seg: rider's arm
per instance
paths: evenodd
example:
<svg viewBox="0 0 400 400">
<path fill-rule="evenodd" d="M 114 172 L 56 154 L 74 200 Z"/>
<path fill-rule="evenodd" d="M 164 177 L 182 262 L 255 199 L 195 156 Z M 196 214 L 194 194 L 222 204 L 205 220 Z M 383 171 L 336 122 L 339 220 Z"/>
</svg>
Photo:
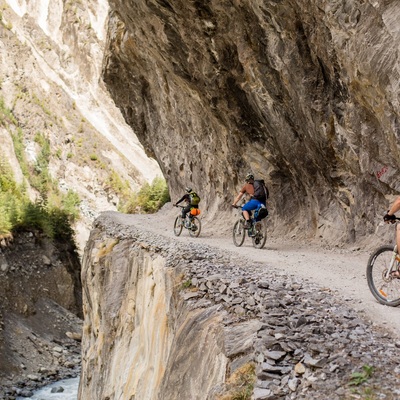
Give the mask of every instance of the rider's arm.
<svg viewBox="0 0 400 400">
<path fill-rule="evenodd" d="M 394 202 L 388 212 L 389 215 L 393 215 L 400 210 L 400 195 Z"/>
<path fill-rule="evenodd" d="M 180 200 L 175 203 L 175 205 L 176 205 L 182 202 L 183 200 L 187 199 L 188 195 L 186 193 Z"/>
<path fill-rule="evenodd" d="M 235 206 L 236 206 L 237 202 L 239 202 L 239 201 L 243 196 L 245 193 L 241 191 L 240 193 L 239 191 L 239 193 L 235 199 L 232 205 Z"/>
</svg>

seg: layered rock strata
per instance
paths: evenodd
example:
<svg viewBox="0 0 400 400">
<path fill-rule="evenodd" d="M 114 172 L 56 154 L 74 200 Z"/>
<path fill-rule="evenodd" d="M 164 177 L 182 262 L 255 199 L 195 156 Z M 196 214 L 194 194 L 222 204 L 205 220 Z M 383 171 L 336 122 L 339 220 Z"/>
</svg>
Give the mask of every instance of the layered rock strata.
<svg viewBox="0 0 400 400">
<path fill-rule="evenodd" d="M 214 1 L 153 0 L 129 2 L 110 0 L 111 11 L 103 72 L 105 82 L 128 123 L 132 126 L 149 154 L 156 157 L 170 186 L 172 196 L 177 198 L 186 184 L 195 186 L 204 199 L 203 205 L 211 218 L 228 209 L 248 170 L 265 178 L 271 188 L 271 220 L 277 234 L 290 232 L 301 237 L 326 239 L 331 242 L 354 242 L 371 234 L 389 205 L 385 196 L 398 193 L 400 114 L 398 93 L 399 65 L 400 5 L 397 1 L 352 0 Z"/>
<path fill-rule="evenodd" d="M 248 366 L 253 366 L 253 373 L 248 376 L 245 387 L 256 399 L 341 399 L 350 397 L 354 390 L 349 384 L 353 372 L 374 372 L 368 378 L 368 385 L 360 390 L 379 396 L 391 396 L 398 386 L 393 371 L 397 371 L 398 350 L 387 334 L 376 330 L 329 291 L 290 276 L 276 274 L 268 270 L 268 266 L 256 264 L 250 265 L 243 260 L 201 244 L 176 242 L 145 232 L 130 224 L 129 217 L 109 211 L 97 219 L 85 252 L 83 271 L 84 312 L 83 359 L 79 398 L 106 398 L 175 399 L 179 398 L 202 399 L 217 399 L 225 394 L 238 395 L 244 383 L 234 379 Z"/>
</svg>

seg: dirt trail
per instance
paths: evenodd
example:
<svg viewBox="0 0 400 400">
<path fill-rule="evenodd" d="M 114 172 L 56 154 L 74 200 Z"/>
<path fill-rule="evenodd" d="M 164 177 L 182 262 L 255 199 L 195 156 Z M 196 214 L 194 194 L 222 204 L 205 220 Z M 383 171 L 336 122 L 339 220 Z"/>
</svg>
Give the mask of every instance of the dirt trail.
<svg viewBox="0 0 400 400">
<path fill-rule="evenodd" d="M 208 224 L 203 224 L 202 231 L 199 238 L 190 238 L 187 230 L 183 231 L 180 237 L 174 236 L 173 226 L 176 210 L 154 215 L 125 215 L 122 222 L 135 225 L 143 229 L 183 242 L 199 242 L 262 264 L 268 269 L 272 269 L 281 274 L 288 274 L 306 279 L 324 288 L 328 288 L 338 297 L 347 301 L 349 306 L 358 311 L 374 324 L 388 330 L 396 339 L 400 339 L 400 308 L 387 307 L 376 302 L 369 290 L 366 279 L 366 269 L 369 253 L 362 251 L 355 251 L 339 249 L 335 250 L 328 250 L 314 246 L 291 242 L 285 243 L 275 240 L 268 239 L 264 248 L 260 250 L 252 248 L 251 240 L 247 237 L 242 247 L 235 247 L 230 234 L 222 236 L 216 234 L 214 229 Z"/>
</svg>

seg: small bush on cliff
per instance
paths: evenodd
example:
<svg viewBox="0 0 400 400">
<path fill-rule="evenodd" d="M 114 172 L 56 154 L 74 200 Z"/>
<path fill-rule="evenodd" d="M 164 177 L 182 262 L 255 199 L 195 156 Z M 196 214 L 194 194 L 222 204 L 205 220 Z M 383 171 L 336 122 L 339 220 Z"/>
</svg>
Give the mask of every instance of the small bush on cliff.
<svg viewBox="0 0 400 400">
<path fill-rule="evenodd" d="M 139 192 L 134 194 L 123 207 L 121 211 L 128 213 L 154 213 L 159 210 L 162 206 L 170 200 L 168 188 L 166 182 L 163 178 L 156 177 L 151 184 L 145 183 Z"/>
<path fill-rule="evenodd" d="M 247 363 L 235 371 L 228 379 L 226 385 L 228 391 L 217 399 L 219 400 L 251 400 L 255 381 L 256 381 L 255 366 L 253 363 Z"/>
</svg>

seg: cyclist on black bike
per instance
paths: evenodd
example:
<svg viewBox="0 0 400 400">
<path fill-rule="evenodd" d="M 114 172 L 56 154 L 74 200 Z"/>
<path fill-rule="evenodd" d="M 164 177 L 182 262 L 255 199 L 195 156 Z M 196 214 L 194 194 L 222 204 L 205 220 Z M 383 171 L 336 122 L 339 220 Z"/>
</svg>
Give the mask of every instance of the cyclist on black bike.
<svg viewBox="0 0 400 400">
<path fill-rule="evenodd" d="M 250 228 L 251 224 L 250 215 L 250 211 L 256 210 L 263 205 L 265 208 L 267 197 L 267 193 L 255 196 L 255 190 L 254 185 L 255 181 L 254 176 L 251 172 L 246 175 L 245 182 L 246 182 L 235 199 L 232 205 L 235 207 L 237 203 L 246 193 L 250 199 L 242 207 L 242 212 L 245 219 L 246 220 L 245 224 L 245 228 Z"/>
<path fill-rule="evenodd" d="M 196 208 L 197 210 L 200 201 L 200 197 L 198 196 L 196 192 L 194 192 L 192 188 L 188 187 L 185 188 L 186 192 L 182 197 L 180 200 L 172 205 L 176 206 L 183 201 L 187 203 L 186 207 L 182 208 L 182 219 L 185 220 L 186 216 L 186 215 L 192 208 Z"/>
</svg>

